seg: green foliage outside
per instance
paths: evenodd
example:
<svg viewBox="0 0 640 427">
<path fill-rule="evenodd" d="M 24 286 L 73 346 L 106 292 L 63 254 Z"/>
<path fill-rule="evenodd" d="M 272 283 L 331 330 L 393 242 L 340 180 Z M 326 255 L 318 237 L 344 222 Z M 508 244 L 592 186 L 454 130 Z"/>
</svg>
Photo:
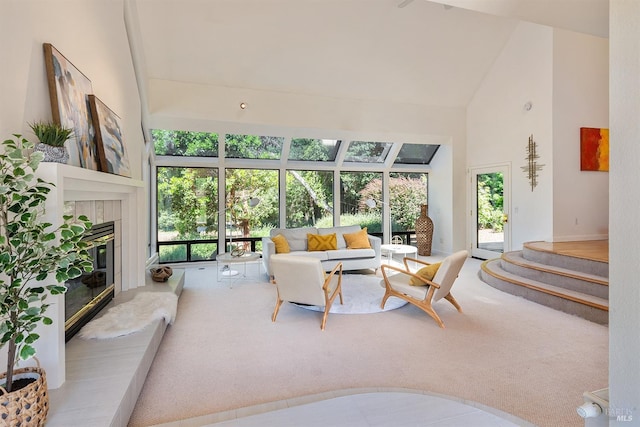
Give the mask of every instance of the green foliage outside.
<svg viewBox="0 0 640 427">
<path fill-rule="evenodd" d="M 478 174 L 477 212 L 478 218 L 478 229 L 489 229 L 500 233 L 503 229 L 503 214 L 504 210 L 503 201 L 503 173 Z"/>
<path fill-rule="evenodd" d="M 213 133 L 165 130 L 159 130 L 155 129 L 151 131 L 156 155 L 189 156 L 211 156 L 216 157 L 218 154 L 218 135 Z"/>
<path fill-rule="evenodd" d="M 239 135 L 227 134 L 225 139 L 226 149 L 226 157 L 232 158 L 255 159 L 279 159 L 283 143 L 285 138 L 279 137 L 275 137 L 248 135 Z"/>
<path fill-rule="evenodd" d="M 325 218 L 333 223 L 333 192 L 329 190 L 333 188 L 333 171 L 288 171 L 286 177 L 286 224 L 288 228 L 308 226 L 313 226 Z"/>
<path fill-rule="evenodd" d="M 164 234 L 160 241 L 173 240 L 191 240 L 213 238 L 217 238 L 218 210 L 217 168 L 191 168 L 157 167 L 158 209 L 158 229 Z"/>
<path fill-rule="evenodd" d="M 392 231 L 402 231 L 413 230 L 415 227 L 415 221 L 420 213 L 420 206 L 426 203 L 427 199 L 426 192 L 426 175 L 415 177 L 398 175 L 390 177 L 389 187 L 390 203 L 389 202 L 392 221 Z M 382 187 L 382 180 L 376 179 L 367 184 L 360 194 L 364 200 L 371 198 L 377 201 L 381 201 Z M 378 203 L 374 208 L 365 207 L 365 211 L 376 213 L 379 221 L 381 216 L 382 204 Z"/>
</svg>

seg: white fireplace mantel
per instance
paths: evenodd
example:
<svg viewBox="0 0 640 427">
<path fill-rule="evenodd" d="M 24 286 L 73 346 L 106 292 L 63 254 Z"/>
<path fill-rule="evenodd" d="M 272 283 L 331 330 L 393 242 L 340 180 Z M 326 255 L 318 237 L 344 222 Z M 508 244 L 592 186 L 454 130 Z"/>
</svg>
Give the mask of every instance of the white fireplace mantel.
<svg viewBox="0 0 640 427">
<path fill-rule="evenodd" d="M 146 216 L 147 212 L 144 185 L 143 181 L 58 163 L 46 163 L 42 162 L 37 171 L 37 176 L 55 185 L 48 197 L 46 207 L 46 220 L 55 225 L 61 224 L 64 211 L 64 204 L 68 201 L 120 201 L 121 211 L 118 215 L 121 219 L 121 286 L 116 286 L 116 293 L 145 285 Z M 65 334 L 64 327 L 65 319 L 64 296 L 55 296 L 50 298 L 52 303 L 47 314 L 53 321 L 53 325 L 39 328 L 41 337 L 36 344 L 37 353 L 40 363 L 47 373 L 48 386 L 53 389 L 61 386 L 65 380 Z"/>
</svg>

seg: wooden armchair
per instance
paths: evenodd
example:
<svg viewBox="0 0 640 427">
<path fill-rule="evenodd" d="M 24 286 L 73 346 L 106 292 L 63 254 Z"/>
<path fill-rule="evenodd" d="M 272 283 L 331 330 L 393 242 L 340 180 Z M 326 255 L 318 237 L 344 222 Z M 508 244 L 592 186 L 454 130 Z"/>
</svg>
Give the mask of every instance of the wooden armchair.
<svg viewBox="0 0 640 427">
<path fill-rule="evenodd" d="M 271 265 L 273 276 L 273 282 L 277 288 L 277 299 L 272 321 L 275 322 L 278 312 L 283 301 L 324 307 L 324 311 L 320 329 L 324 330 L 329 311 L 336 296 L 340 295 L 340 303 L 343 304 L 343 298 L 341 286 L 342 274 L 342 263 L 338 263 L 326 277 L 320 260 L 312 257 L 277 254 L 271 257 Z"/>
<path fill-rule="evenodd" d="M 402 299 L 420 308 L 432 317 L 440 327 L 444 329 L 444 324 L 431 305 L 444 297 L 449 302 L 461 313 L 461 308 L 450 292 L 453 285 L 468 255 L 467 250 L 462 250 L 447 257 L 443 260 L 434 277 L 430 280 L 418 275 L 409 268 L 408 261 L 414 262 L 426 266 L 431 264 L 421 260 L 410 258 L 404 258 L 405 269 L 389 265 L 382 265 L 383 285 L 386 290 L 381 303 L 383 309 L 388 297 L 394 296 Z M 410 279 L 426 284 L 423 286 L 410 285 Z M 391 270 L 396 274 L 387 274 Z"/>
</svg>

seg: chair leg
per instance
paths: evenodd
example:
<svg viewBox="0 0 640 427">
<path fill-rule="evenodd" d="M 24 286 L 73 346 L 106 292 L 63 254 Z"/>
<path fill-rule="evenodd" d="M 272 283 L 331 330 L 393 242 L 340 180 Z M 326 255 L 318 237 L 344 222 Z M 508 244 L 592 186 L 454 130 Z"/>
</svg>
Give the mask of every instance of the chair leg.
<svg viewBox="0 0 640 427">
<path fill-rule="evenodd" d="M 391 295 L 388 288 L 386 288 L 385 293 L 382 299 L 380 306 L 381 310 L 382 308 L 383 310 L 386 303 L 386 302 Z"/>
<path fill-rule="evenodd" d="M 444 324 L 438 315 L 433 309 L 431 306 L 421 305 L 420 308 L 432 317 L 440 327 L 444 329 L 445 328 Z"/>
<path fill-rule="evenodd" d="M 453 296 L 450 293 L 445 296 L 445 299 L 451 303 L 457 310 L 458 312 L 462 313 L 462 310 L 460 306 Z"/>
<path fill-rule="evenodd" d="M 387 288 L 384 296 L 382 301 L 381 308 L 383 308 L 386 301 L 389 296 L 395 296 L 408 302 L 409 303 L 414 305 L 422 310 L 434 319 L 439 326 L 444 329 L 445 328 L 444 323 L 432 307 L 428 299 L 432 295 L 428 295 L 426 300 L 420 301 L 399 292 L 396 292 Z"/>
<path fill-rule="evenodd" d="M 272 322 L 275 322 L 280 307 L 284 300 L 278 299 L 276 303 L 275 309 L 273 314 L 272 317 Z"/>
<path fill-rule="evenodd" d="M 325 307 L 321 324 L 321 330 L 325 330 L 326 321 L 328 316 L 331 304 L 327 304 Z"/>
</svg>

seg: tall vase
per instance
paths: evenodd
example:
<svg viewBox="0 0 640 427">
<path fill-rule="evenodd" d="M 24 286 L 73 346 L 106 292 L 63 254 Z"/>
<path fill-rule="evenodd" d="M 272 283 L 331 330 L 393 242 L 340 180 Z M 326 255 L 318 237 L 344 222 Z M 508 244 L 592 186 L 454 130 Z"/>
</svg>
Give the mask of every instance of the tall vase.
<svg viewBox="0 0 640 427">
<path fill-rule="evenodd" d="M 433 222 L 428 215 L 428 205 L 424 204 L 421 207 L 421 214 L 416 220 L 415 226 L 418 252 L 418 255 L 425 256 L 430 256 L 431 254 L 433 231 Z"/>
</svg>

